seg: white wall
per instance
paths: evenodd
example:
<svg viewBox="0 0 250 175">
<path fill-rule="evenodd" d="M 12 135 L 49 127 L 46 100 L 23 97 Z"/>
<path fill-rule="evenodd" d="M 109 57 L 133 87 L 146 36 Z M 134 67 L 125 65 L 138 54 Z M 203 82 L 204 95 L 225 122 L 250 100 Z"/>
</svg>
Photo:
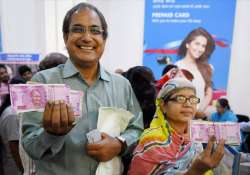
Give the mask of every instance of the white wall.
<svg viewBox="0 0 250 175">
<path fill-rule="evenodd" d="M 44 2 L 41 0 L 33 1 L 35 0 L 0 0 L 0 9 L 2 38 L 3 52 L 13 52 L 36 53 L 41 53 L 45 52 L 45 43 L 44 12 Z"/>
<path fill-rule="evenodd" d="M 42 0 L 44 1 L 45 11 L 44 23 L 45 23 L 44 29 L 46 30 L 45 35 L 45 39 L 46 39 L 44 44 L 45 46 L 45 53 L 41 53 L 44 55 L 47 53 L 53 52 L 57 51 L 67 55 L 67 52 L 64 44 L 62 30 L 62 26 L 64 17 L 67 11 L 73 6 L 80 2 L 86 2 L 86 0 L 58 0 Z"/>
<path fill-rule="evenodd" d="M 0 13 L 2 20 L 1 26 L 3 34 L 2 38 L 3 42 L 3 48 L 5 52 L 37 52 L 43 55 L 53 51 L 58 51 L 66 54 L 62 37 L 61 27 L 63 18 L 67 10 L 78 2 L 89 2 L 97 6 L 104 14 L 107 20 L 109 27 L 109 35 L 104 55 L 101 61 L 107 69 L 113 70 L 117 68 L 121 68 L 125 70 L 133 66 L 142 64 L 143 40 L 144 16 L 144 0 L 0 0 Z M 250 86 L 250 78 L 247 76 L 250 75 L 250 60 L 249 56 L 250 42 L 250 22 L 249 18 L 250 0 L 237 0 L 236 14 L 232 50 L 232 54 L 229 78 L 228 95 L 231 105 L 235 112 L 250 115 L 250 91 L 248 90 Z"/>
<path fill-rule="evenodd" d="M 109 29 L 109 35 L 105 52 L 103 57 L 102 62 L 107 69 L 114 70 L 117 68 L 121 68 L 125 70 L 133 66 L 142 64 L 143 44 L 143 39 L 144 17 L 144 0 L 109 0 L 105 1 L 99 0 L 90 0 L 87 2 L 90 2 L 97 6 L 103 13 L 107 20 Z"/>
<path fill-rule="evenodd" d="M 250 22 L 249 18 L 250 0 L 237 0 L 235 24 L 233 39 L 231 60 L 228 87 L 228 96 L 233 110 L 238 113 L 246 114 L 250 117 L 250 67 L 249 69 L 250 63 L 250 53 L 249 55 L 250 47 Z"/>
</svg>

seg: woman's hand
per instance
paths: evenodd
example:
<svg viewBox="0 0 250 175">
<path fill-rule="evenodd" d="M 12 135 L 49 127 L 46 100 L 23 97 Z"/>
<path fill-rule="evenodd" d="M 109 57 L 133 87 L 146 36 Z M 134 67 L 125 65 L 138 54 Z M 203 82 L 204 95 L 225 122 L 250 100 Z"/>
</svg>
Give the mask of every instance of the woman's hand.
<svg viewBox="0 0 250 175">
<path fill-rule="evenodd" d="M 218 166 L 220 162 L 224 155 L 224 146 L 225 142 L 224 140 L 220 140 L 215 150 L 213 149 L 214 145 L 215 138 L 213 135 L 209 140 L 207 146 L 203 152 L 195 159 L 191 167 L 187 173 L 186 174 L 186 175 L 197 174 L 202 174 L 209 170 L 214 168 Z"/>
</svg>

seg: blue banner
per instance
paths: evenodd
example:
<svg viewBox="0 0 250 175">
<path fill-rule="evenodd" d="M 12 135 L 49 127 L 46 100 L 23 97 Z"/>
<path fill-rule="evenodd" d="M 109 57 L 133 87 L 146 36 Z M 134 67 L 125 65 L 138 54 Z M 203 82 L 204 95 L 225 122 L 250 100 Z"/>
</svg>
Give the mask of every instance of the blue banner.
<svg viewBox="0 0 250 175">
<path fill-rule="evenodd" d="M 143 65 L 150 67 L 154 72 L 156 79 L 160 79 L 162 71 L 166 64 L 164 63 L 175 63 L 179 58 L 177 55 L 177 51 L 180 44 L 190 31 L 196 28 L 201 27 L 207 30 L 213 37 L 216 44 L 216 48 L 210 58 L 209 62 L 214 68 L 212 80 L 213 81 L 214 89 L 221 89 L 226 91 L 227 87 L 230 59 L 232 39 L 235 12 L 236 0 L 169 0 L 145 0 L 145 12 L 144 35 L 144 44 Z"/>
<path fill-rule="evenodd" d="M 3 64 L 38 64 L 39 62 L 40 55 L 38 54 L 31 54 L 15 53 L 0 53 L 0 63 Z"/>
</svg>

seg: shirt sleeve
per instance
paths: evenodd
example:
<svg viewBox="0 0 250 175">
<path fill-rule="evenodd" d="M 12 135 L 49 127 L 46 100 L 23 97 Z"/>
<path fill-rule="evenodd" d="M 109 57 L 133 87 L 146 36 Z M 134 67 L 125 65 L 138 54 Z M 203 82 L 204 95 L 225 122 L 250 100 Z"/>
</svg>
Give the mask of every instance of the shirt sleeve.
<svg viewBox="0 0 250 175">
<path fill-rule="evenodd" d="M 6 137 L 8 141 L 14 141 L 19 140 L 19 125 L 17 120 L 17 116 L 16 115 L 12 115 L 12 114 L 6 117 Z"/>
<path fill-rule="evenodd" d="M 212 113 L 210 117 L 211 122 L 212 121 L 215 121 L 215 113 Z"/>
<path fill-rule="evenodd" d="M 236 116 L 233 112 L 231 112 L 230 121 L 234 122 L 238 122 L 238 120 Z"/>
<path fill-rule="evenodd" d="M 240 127 L 241 131 L 246 132 L 250 132 L 250 122 L 240 122 Z"/>
<path fill-rule="evenodd" d="M 129 86 L 129 95 L 128 106 L 128 110 L 134 114 L 134 116 L 129 123 L 129 124 L 124 133 L 123 133 L 120 135 L 126 139 L 126 141 L 127 147 L 124 153 L 125 154 L 133 150 L 133 149 L 137 143 L 138 140 L 143 131 L 143 114 L 141 110 L 140 106 L 134 93 L 131 86 Z"/>
<path fill-rule="evenodd" d="M 42 113 L 40 112 L 27 112 L 23 114 L 22 127 L 22 144 L 24 149 L 28 154 L 30 156 L 34 159 L 49 159 L 53 157 L 60 152 L 63 147 L 66 135 L 64 136 L 58 136 L 52 135 L 48 133 L 43 129 L 42 124 Z M 36 75 L 32 78 L 32 81 L 37 82 L 43 82 L 42 76 Z"/>
</svg>

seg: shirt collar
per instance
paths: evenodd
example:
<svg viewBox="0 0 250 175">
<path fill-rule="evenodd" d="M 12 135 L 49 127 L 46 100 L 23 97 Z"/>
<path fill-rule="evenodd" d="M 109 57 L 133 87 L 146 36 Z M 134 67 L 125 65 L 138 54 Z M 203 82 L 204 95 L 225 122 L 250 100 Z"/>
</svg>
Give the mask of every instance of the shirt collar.
<svg viewBox="0 0 250 175">
<path fill-rule="evenodd" d="M 64 66 L 63 73 L 63 78 L 67 78 L 79 73 L 79 72 L 70 59 L 68 59 L 65 64 Z M 98 80 L 99 78 L 106 81 L 110 81 L 110 75 L 99 63 L 99 67 Z"/>
<path fill-rule="evenodd" d="M 110 81 L 110 75 L 99 63 L 99 71 L 100 69 L 99 73 L 100 71 L 99 75 L 101 79 L 106 81 Z"/>
<path fill-rule="evenodd" d="M 78 73 L 79 73 L 79 72 L 76 67 L 75 67 L 70 59 L 67 59 L 67 60 L 64 66 L 63 71 L 63 78 L 67 78 L 72 76 Z"/>
</svg>

